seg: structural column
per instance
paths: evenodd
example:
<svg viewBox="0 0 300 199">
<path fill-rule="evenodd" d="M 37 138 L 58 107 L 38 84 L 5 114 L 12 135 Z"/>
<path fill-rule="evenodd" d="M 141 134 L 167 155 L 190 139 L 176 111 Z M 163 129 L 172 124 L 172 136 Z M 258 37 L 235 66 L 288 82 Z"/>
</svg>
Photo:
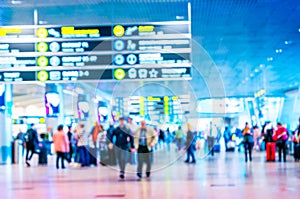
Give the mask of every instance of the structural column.
<svg viewBox="0 0 300 199">
<path fill-rule="evenodd" d="M 11 152 L 11 144 L 13 140 L 12 135 L 12 118 L 11 120 L 12 114 L 12 103 L 13 105 L 12 98 L 13 95 L 12 90 L 12 85 L 10 84 L 1 84 L 0 87 L 1 92 L 0 93 L 1 102 L 0 113 L 0 157 L 1 155 L 0 162 L 2 164 L 10 164 L 12 155 Z"/>
</svg>

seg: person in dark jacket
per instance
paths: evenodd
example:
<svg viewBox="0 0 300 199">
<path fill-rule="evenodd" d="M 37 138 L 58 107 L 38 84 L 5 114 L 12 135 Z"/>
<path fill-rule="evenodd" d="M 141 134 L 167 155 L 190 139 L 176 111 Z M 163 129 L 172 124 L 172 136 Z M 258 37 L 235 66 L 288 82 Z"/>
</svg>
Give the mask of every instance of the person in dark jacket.
<svg viewBox="0 0 300 199">
<path fill-rule="evenodd" d="M 68 130 L 67 134 L 69 142 L 69 147 L 68 162 L 71 163 L 72 161 L 72 160 L 74 152 L 75 145 L 74 142 L 74 135 L 72 131 L 72 126 L 68 126 Z"/>
<path fill-rule="evenodd" d="M 35 129 L 35 125 L 33 124 L 31 124 L 29 129 L 27 131 L 25 135 L 26 149 L 26 164 L 29 168 L 31 166 L 29 162 L 31 159 L 36 150 L 37 150 L 39 142 L 38 138 L 38 134 L 36 130 Z M 30 155 L 28 154 L 31 153 Z"/>
<path fill-rule="evenodd" d="M 116 155 L 117 157 L 120 170 L 120 178 L 123 179 L 125 178 L 125 169 L 127 160 L 127 156 L 129 151 L 134 151 L 134 142 L 133 137 L 131 133 L 129 128 L 126 126 L 125 125 L 125 121 L 123 117 L 122 116 L 119 120 L 119 126 L 115 129 L 114 130 L 111 137 L 109 137 L 111 143 L 112 142 L 113 144 L 114 136 L 116 139 L 114 145 L 116 148 Z"/>
<path fill-rule="evenodd" d="M 243 130 L 244 141 L 245 155 L 245 162 L 249 161 L 248 160 L 248 158 L 247 151 L 249 154 L 249 159 L 251 163 L 252 159 L 252 151 L 254 144 L 253 133 L 252 133 L 250 128 L 247 122 L 245 124 L 245 128 Z"/>
<path fill-rule="evenodd" d="M 116 164 L 116 162 L 115 149 L 112 147 L 114 142 L 113 138 L 112 138 L 114 130 L 115 130 L 114 126 L 111 122 L 107 130 L 107 134 L 108 150 L 108 156 L 109 160 L 108 161 L 108 165 L 115 166 Z"/>
<path fill-rule="evenodd" d="M 191 125 L 189 124 L 187 124 L 188 131 L 187 132 L 186 143 L 187 159 L 186 158 L 185 163 L 189 163 L 190 159 L 191 156 L 192 158 L 192 162 L 190 163 L 196 163 L 196 161 L 194 153 L 195 148 L 194 137 L 195 137 L 193 132 L 191 130 Z"/>
</svg>

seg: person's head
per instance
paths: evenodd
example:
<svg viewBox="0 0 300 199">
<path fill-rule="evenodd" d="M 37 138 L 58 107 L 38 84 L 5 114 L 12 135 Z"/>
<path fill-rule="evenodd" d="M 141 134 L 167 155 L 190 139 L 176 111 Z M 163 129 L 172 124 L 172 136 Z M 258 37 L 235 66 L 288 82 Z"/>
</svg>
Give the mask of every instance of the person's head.
<svg viewBox="0 0 300 199">
<path fill-rule="evenodd" d="M 146 123 L 143 119 L 141 122 L 141 128 L 146 128 Z"/>
<path fill-rule="evenodd" d="M 58 131 L 62 131 L 63 129 L 63 125 L 59 125 L 57 129 Z"/>
<path fill-rule="evenodd" d="M 121 127 L 124 127 L 125 123 L 125 118 L 124 117 L 120 117 L 119 119 L 119 123 Z"/>
<path fill-rule="evenodd" d="M 70 132 L 72 130 L 72 126 L 68 126 L 68 131 Z"/>
<path fill-rule="evenodd" d="M 100 131 L 104 131 L 104 128 L 102 124 L 101 125 L 100 123 L 99 128 Z"/>
<path fill-rule="evenodd" d="M 180 131 L 182 127 L 180 126 L 178 128 Z"/>
<path fill-rule="evenodd" d="M 35 128 L 35 124 L 33 122 L 31 125 L 30 123 L 30 128 L 34 129 Z"/>
<path fill-rule="evenodd" d="M 281 127 L 283 125 L 279 122 L 277 122 L 277 127 Z"/>
<path fill-rule="evenodd" d="M 42 133 L 41 135 L 40 133 L 40 138 L 44 140 L 46 138 L 46 134 Z"/>
<path fill-rule="evenodd" d="M 85 126 L 83 122 L 80 122 L 79 126 L 80 128 L 84 128 Z"/>
<path fill-rule="evenodd" d="M 128 116 L 127 121 L 130 125 L 132 122 L 132 118 L 130 117 L 129 118 Z"/>
<path fill-rule="evenodd" d="M 192 129 L 190 128 L 192 128 L 190 123 L 187 123 L 187 129 L 190 130 Z"/>
</svg>

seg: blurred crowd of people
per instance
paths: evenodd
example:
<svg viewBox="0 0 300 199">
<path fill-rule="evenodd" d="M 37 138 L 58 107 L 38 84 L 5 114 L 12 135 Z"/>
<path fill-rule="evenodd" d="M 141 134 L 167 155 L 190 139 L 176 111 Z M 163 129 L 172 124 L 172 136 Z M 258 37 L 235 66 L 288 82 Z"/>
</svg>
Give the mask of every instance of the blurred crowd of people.
<svg viewBox="0 0 300 199">
<path fill-rule="evenodd" d="M 236 150 L 245 152 L 245 162 L 252 161 L 252 151 L 266 151 L 266 161 L 275 161 L 275 154 L 278 153 L 278 160 L 286 162 L 288 151 L 293 151 L 295 161 L 300 161 L 300 117 L 298 127 L 291 131 L 278 122 L 275 128 L 268 120 L 260 129 L 257 125 L 252 127 L 246 122 L 244 128 L 232 130 L 231 126 L 226 126 L 222 134 L 220 130 L 216 125 L 210 122 L 206 133 L 193 131 L 191 124 L 187 123 L 184 129 L 179 124 L 178 128 L 172 131 L 168 127 L 164 130 L 147 124 L 144 120 L 138 124 L 134 122 L 132 118 L 128 118 L 120 117 L 116 123 L 112 123 L 106 128 L 97 121 L 91 129 L 92 130 L 88 130 L 83 121 L 74 127 L 70 126 L 58 125 L 57 130 L 53 133 L 51 141 L 49 141 L 49 135 L 43 134 L 39 135 L 35 129 L 35 125 L 31 124 L 29 129 L 23 135 L 18 135 L 16 139 L 22 139 L 24 143 L 22 146 L 26 149 L 25 162 L 29 168 L 31 165 L 31 159 L 35 153 L 39 155 L 38 162 L 39 165 L 47 165 L 47 156 L 52 154 L 51 146 L 52 142 L 56 157 L 56 168 L 66 169 L 65 162 L 67 162 L 69 167 L 88 167 L 92 165 L 97 166 L 97 164 L 114 166 L 118 165 L 121 179 L 125 178 L 126 163 L 137 164 L 136 172 L 139 178 L 143 178 L 143 165 L 146 165 L 145 177 L 150 177 L 153 158 L 153 151 L 163 148 L 170 152 L 173 147 L 177 152 L 186 151 L 185 163 L 189 163 L 196 164 L 197 158 L 194 151 L 206 148 L 208 155 L 214 156 L 214 153 L 220 151 L 220 145 L 223 138 L 226 152 L 234 151 Z"/>
</svg>

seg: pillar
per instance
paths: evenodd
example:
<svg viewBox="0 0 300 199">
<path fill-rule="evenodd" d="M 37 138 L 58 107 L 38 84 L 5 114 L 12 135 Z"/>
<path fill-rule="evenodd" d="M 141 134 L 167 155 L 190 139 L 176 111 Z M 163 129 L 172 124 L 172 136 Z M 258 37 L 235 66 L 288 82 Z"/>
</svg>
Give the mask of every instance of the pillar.
<svg viewBox="0 0 300 199">
<path fill-rule="evenodd" d="M 12 155 L 11 152 L 12 133 L 12 122 L 11 118 L 12 114 L 12 98 L 13 94 L 12 89 L 12 85 L 10 84 L 2 84 L 0 85 L 2 92 L 0 92 L 1 98 L 2 103 L 0 113 L 0 163 L 3 164 L 10 164 Z"/>
</svg>

